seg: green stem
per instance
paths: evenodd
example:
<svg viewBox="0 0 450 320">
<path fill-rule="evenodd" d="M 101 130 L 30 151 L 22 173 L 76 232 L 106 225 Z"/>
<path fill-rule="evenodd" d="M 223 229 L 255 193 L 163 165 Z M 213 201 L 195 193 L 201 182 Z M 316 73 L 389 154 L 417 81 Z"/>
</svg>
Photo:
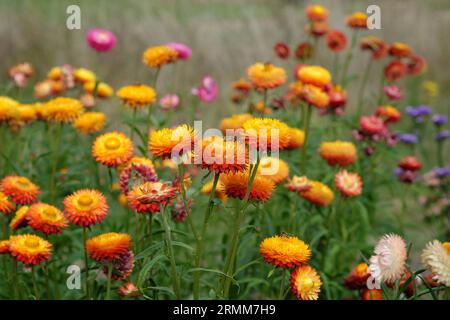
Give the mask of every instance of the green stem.
<svg viewBox="0 0 450 320">
<path fill-rule="evenodd" d="M 209 219 L 214 207 L 214 202 L 215 192 L 218 184 L 220 173 L 216 171 L 214 178 L 212 189 L 210 193 L 209 198 L 208 205 L 205 214 L 200 236 L 197 239 L 197 245 L 195 259 L 195 264 L 196 268 L 201 268 L 201 262 L 204 249 L 204 242 L 208 225 Z M 194 299 L 198 301 L 200 294 L 200 279 L 201 273 L 197 271 L 194 276 Z"/>
<path fill-rule="evenodd" d="M 160 211 L 165 232 L 166 238 L 166 244 L 168 252 L 168 257 L 170 261 L 172 276 L 173 283 L 173 287 L 175 295 L 178 300 L 181 298 L 180 291 L 180 280 L 177 271 L 176 263 L 173 248 L 171 233 L 171 229 L 168 220 L 166 216 L 165 208 L 161 203 L 160 207 Z"/>
<path fill-rule="evenodd" d="M 353 32 L 352 36 L 351 45 L 346 57 L 343 68 L 340 82 L 345 88 L 345 83 L 349 67 L 353 56 L 353 52 L 356 45 L 356 42 L 358 33 L 358 29 L 354 29 Z"/>
<path fill-rule="evenodd" d="M 304 143 L 301 149 L 301 173 L 304 174 L 307 164 L 307 152 L 309 133 L 309 129 L 311 120 L 312 112 L 312 106 L 308 104 L 306 114 L 303 131 L 304 129 Z"/>
<path fill-rule="evenodd" d="M 361 116 L 362 112 L 362 106 L 364 94 L 366 86 L 370 72 L 373 60 L 371 56 L 370 56 L 364 72 L 363 79 L 361 83 L 361 84 L 358 95 L 357 108 L 357 115 L 358 119 Z"/>
<path fill-rule="evenodd" d="M 86 299 L 90 299 L 89 280 L 89 266 L 88 255 L 86 246 L 87 238 L 87 229 L 85 226 L 83 229 L 83 241 L 84 253 L 85 273 L 85 287 Z"/>
<path fill-rule="evenodd" d="M 113 262 L 111 260 L 109 263 L 108 272 L 107 289 L 106 296 L 106 300 L 110 300 L 111 282 L 113 266 Z"/>
<path fill-rule="evenodd" d="M 50 141 L 50 145 L 52 145 L 52 161 L 50 181 L 50 203 L 54 202 L 56 198 L 56 173 L 58 164 L 59 156 L 59 151 L 61 139 L 63 124 L 57 124 L 56 132 L 54 135 L 50 132 L 52 127 L 50 124 L 49 129 Z"/>
<path fill-rule="evenodd" d="M 279 300 L 283 300 L 284 298 L 284 291 L 286 275 L 286 270 L 283 268 L 281 268 L 282 274 L 281 282 L 279 290 L 278 299 Z"/>
<path fill-rule="evenodd" d="M 39 299 L 39 293 L 36 281 L 35 271 L 35 267 L 31 267 L 31 271 L 32 277 L 33 286 L 35 297 L 38 301 Z"/>
<path fill-rule="evenodd" d="M 18 277 L 18 264 L 17 260 L 13 258 L 12 260 L 13 262 L 13 279 L 14 295 L 14 299 L 17 300 L 20 298 L 19 280 Z"/>
</svg>

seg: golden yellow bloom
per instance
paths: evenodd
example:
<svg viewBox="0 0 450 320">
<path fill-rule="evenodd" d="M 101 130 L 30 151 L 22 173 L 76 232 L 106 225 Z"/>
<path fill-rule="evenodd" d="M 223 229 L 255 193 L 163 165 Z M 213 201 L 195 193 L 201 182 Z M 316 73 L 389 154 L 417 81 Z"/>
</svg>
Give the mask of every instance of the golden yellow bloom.
<svg viewBox="0 0 450 320">
<path fill-rule="evenodd" d="M 347 18 L 346 22 L 349 27 L 354 28 L 367 28 L 367 18 L 368 18 L 366 14 L 362 12 L 356 12 Z"/>
<path fill-rule="evenodd" d="M 47 102 L 45 109 L 45 116 L 48 121 L 57 122 L 71 122 L 77 118 L 83 111 L 84 107 L 80 101 L 76 99 L 64 97 L 57 97 Z"/>
<path fill-rule="evenodd" d="M 101 112 L 86 112 L 81 115 L 76 119 L 74 123 L 74 127 L 80 132 L 84 134 L 91 134 L 96 133 L 100 131 L 105 127 L 106 121 L 106 115 Z"/>
<path fill-rule="evenodd" d="M 106 198 L 100 191 L 93 189 L 81 189 L 64 198 L 64 213 L 71 223 L 85 228 L 101 222 L 106 218 L 109 208 Z"/>
<path fill-rule="evenodd" d="M 37 203 L 30 206 L 27 213 L 28 225 L 34 229 L 38 231 L 42 232 L 48 235 L 49 234 L 61 233 L 63 229 L 68 226 L 68 221 L 59 209 L 51 205 L 43 203 Z"/>
<path fill-rule="evenodd" d="M 296 128 L 289 128 L 288 134 L 289 136 L 289 142 L 286 148 L 286 149 L 291 150 L 296 149 L 303 146 L 305 138 L 305 135 L 303 130 Z"/>
<path fill-rule="evenodd" d="M 116 167 L 129 161 L 133 155 L 133 144 L 131 140 L 123 133 L 116 131 L 110 132 L 97 137 L 93 144 L 92 149 L 92 153 L 97 162 L 106 166 L 111 167 Z"/>
<path fill-rule="evenodd" d="M 190 152 L 195 141 L 195 134 L 194 129 L 187 125 L 181 125 L 173 129 L 166 128 L 150 133 L 149 144 L 149 149 L 152 154 L 156 157 L 160 157 L 164 159 L 168 158 L 172 158 L 172 156 L 181 156 L 186 153 Z M 173 150 L 175 154 L 171 155 Z"/>
<path fill-rule="evenodd" d="M 222 175 L 221 180 L 224 186 L 225 194 L 229 197 L 233 198 L 237 198 L 243 200 L 245 196 L 249 182 L 249 175 L 248 171 L 233 174 L 231 173 Z M 249 195 L 249 200 L 255 199 L 261 201 L 267 201 L 271 196 L 275 188 L 275 185 L 272 180 L 269 179 L 260 175 L 256 174 L 255 178 L 252 185 Z"/>
<path fill-rule="evenodd" d="M 155 68 L 159 68 L 164 65 L 170 63 L 175 62 L 178 57 L 177 51 L 170 47 L 166 46 L 157 46 L 155 47 L 151 47 L 145 50 L 143 54 L 143 62 L 150 67 Z"/>
<path fill-rule="evenodd" d="M 274 236 L 263 240 L 260 245 L 260 253 L 267 262 L 277 267 L 292 268 L 306 263 L 311 258 L 311 252 L 307 244 L 295 236 L 285 236 Z"/>
<path fill-rule="evenodd" d="M 123 103 L 133 108 L 141 108 L 153 104 L 156 100 L 157 94 L 155 90 L 151 87 L 141 84 L 131 85 L 125 86 L 119 89 L 116 94 L 118 97 L 122 99 Z"/>
<path fill-rule="evenodd" d="M 220 130 L 225 133 L 227 129 L 238 130 L 236 129 L 241 129 L 244 122 L 254 117 L 250 114 L 248 113 L 244 113 L 242 114 L 237 114 L 233 115 L 230 117 L 222 119 L 219 126 Z"/>
<path fill-rule="evenodd" d="M 219 179 L 218 183 L 216 187 L 215 194 L 216 198 L 221 199 L 219 200 L 226 201 L 227 199 L 227 195 L 225 194 L 223 182 Z M 213 180 L 210 180 L 210 181 L 204 184 L 201 190 L 201 192 L 207 195 L 208 195 L 211 193 L 213 185 Z"/>
<path fill-rule="evenodd" d="M 320 288 L 322 284 L 320 277 L 315 269 L 308 265 L 304 265 L 299 267 L 292 272 L 290 281 L 291 283 L 291 288 L 293 292 L 299 300 L 317 300 L 320 292 Z"/>
<path fill-rule="evenodd" d="M 27 206 L 23 206 L 18 210 L 16 211 L 15 215 L 11 221 L 10 224 L 10 226 L 12 230 L 16 230 L 20 228 L 25 227 L 28 223 L 27 219 L 27 215 L 29 207 Z"/>
<path fill-rule="evenodd" d="M 269 63 L 256 63 L 248 68 L 247 71 L 248 76 L 254 87 L 265 90 L 275 88 L 280 86 L 284 84 L 287 78 L 285 70 L 283 68 L 277 67 Z"/>
<path fill-rule="evenodd" d="M 84 90 L 89 93 L 93 94 L 95 90 L 96 96 L 96 97 L 103 98 L 111 97 L 114 91 L 111 86 L 106 83 L 100 81 L 97 85 L 96 91 L 95 88 L 97 82 L 93 81 L 89 81 L 91 82 L 86 82 L 84 85 Z"/>
<path fill-rule="evenodd" d="M 9 240 L 0 240 L 0 254 L 9 254 L 10 252 L 9 250 L 10 242 Z"/>
<path fill-rule="evenodd" d="M 271 180 L 276 184 L 278 184 L 284 180 L 289 176 L 289 168 L 286 162 L 281 159 L 274 157 L 263 157 L 260 162 L 258 169 L 258 174 L 267 178 Z"/>
<path fill-rule="evenodd" d="M 31 182 L 28 178 L 20 176 L 6 176 L 1 182 L 0 186 L 0 190 L 5 194 L 11 198 L 14 202 L 18 204 L 25 205 L 31 204 L 37 201 L 37 198 L 41 191 L 38 186 Z"/>
<path fill-rule="evenodd" d="M 52 245 L 47 241 L 35 235 L 29 234 L 25 234 L 23 235 L 11 236 L 9 240 L 10 242 L 9 249 L 11 254 L 16 260 L 28 265 L 36 265 L 49 259 L 51 255 Z"/>
<path fill-rule="evenodd" d="M 63 74 L 62 71 L 63 70 L 59 67 L 54 67 L 50 69 L 50 70 L 47 74 L 47 78 L 51 80 L 57 80 L 61 78 Z"/>
<path fill-rule="evenodd" d="M 320 66 L 312 65 L 310 66 L 304 66 L 300 68 L 297 73 L 298 78 L 302 83 L 307 84 L 313 85 L 320 88 L 324 88 L 330 84 L 332 79 L 330 72 L 326 69 Z"/>
<path fill-rule="evenodd" d="M 328 15 L 328 10 L 324 7 L 320 5 L 309 5 L 305 10 L 305 12 L 309 20 L 316 22 L 324 21 L 327 19 Z"/>
<path fill-rule="evenodd" d="M 105 233 L 92 238 L 86 241 L 86 248 L 88 253 L 92 259 L 98 261 L 98 262 L 111 261 L 118 259 L 122 255 L 128 252 L 130 248 L 131 240 L 131 236 L 124 233 L 119 233 L 112 232 L 108 233 Z"/>
<path fill-rule="evenodd" d="M 0 191 L 0 212 L 1 212 L 7 215 L 11 214 L 15 209 L 15 204 L 11 201 L 10 200 L 6 194 Z"/>
<path fill-rule="evenodd" d="M 332 201 L 334 197 L 332 190 L 326 185 L 322 183 L 317 181 L 309 180 L 308 183 L 309 188 L 307 190 L 301 191 L 299 193 L 301 197 L 310 202 L 319 206 L 325 206 L 329 205 Z"/>
<path fill-rule="evenodd" d="M 354 144 L 350 142 L 344 141 L 335 141 L 333 142 L 323 142 L 321 143 L 319 152 L 322 158 L 326 160 L 329 165 L 335 165 L 346 166 L 353 163 L 357 158 L 357 150 Z"/>
<path fill-rule="evenodd" d="M 243 127 L 245 136 L 249 144 L 259 150 L 277 150 L 282 150 L 286 149 L 289 143 L 290 136 L 289 135 L 289 127 L 284 123 L 277 119 L 265 118 L 254 118 L 244 122 Z"/>
<path fill-rule="evenodd" d="M 92 71 L 88 69 L 84 68 L 79 68 L 75 70 L 73 75 L 74 75 L 75 80 L 79 82 L 84 84 L 89 82 L 94 83 L 96 82 L 96 74 Z"/>
<path fill-rule="evenodd" d="M 16 107 L 19 103 L 16 101 L 8 97 L 4 96 L 0 96 L 0 123 L 4 121 L 7 121 L 15 117 L 17 113 Z"/>
<path fill-rule="evenodd" d="M 300 98 L 304 101 L 311 105 L 317 107 L 315 108 L 321 109 L 326 108 L 329 104 L 330 101 L 329 96 L 325 91 L 320 88 L 313 85 L 304 85 L 301 90 L 300 94 Z"/>
</svg>

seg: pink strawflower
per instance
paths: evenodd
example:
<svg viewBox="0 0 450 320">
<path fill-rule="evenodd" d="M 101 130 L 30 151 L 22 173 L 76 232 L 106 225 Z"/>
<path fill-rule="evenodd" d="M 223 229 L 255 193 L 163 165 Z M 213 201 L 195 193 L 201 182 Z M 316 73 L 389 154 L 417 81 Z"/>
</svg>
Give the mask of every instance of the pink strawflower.
<svg viewBox="0 0 450 320">
<path fill-rule="evenodd" d="M 380 283 L 385 282 L 393 282 L 400 279 L 404 274 L 406 269 L 405 265 L 407 257 L 407 251 L 406 244 L 403 238 L 395 234 L 387 234 L 382 237 L 377 244 L 374 251 L 374 255 L 370 259 L 369 271 L 376 282 Z"/>
<path fill-rule="evenodd" d="M 95 50 L 99 52 L 105 52 L 109 51 L 116 45 L 117 39 L 114 33 L 106 29 L 96 28 L 88 31 L 87 36 L 87 41 L 90 46 Z"/>
<path fill-rule="evenodd" d="M 389 99 L 392 100 L 399 100 L 403 97 L 403 93 L 399 86 L 395 85 L 392 85 L 388 86 L 384 86 L 384 92 Z"/>
<path fill-rule="evenodd" d="M 214 101 L 218 94 L 218 87 L 214 79 L 210 76 L 205 76 L 202 80 L 200 86 L 192 90 L 192 94 L 198 96 L 201 101 L 207 103 Z"/>
<path fill-rule="evenodd" d="M 177 51 L 178 55 L 178 58 L 182 60 L 186 60 L 192 55 L 192 51 L 191 48 L 186 45 L 181 43 L 172 42 L 167 44 L 165 44 L 169 47 L 170 47 L 176 51 Z"/>
<path fill-rule="evenodd" d="M 168 94 L 160 98 L 159 102 L 164 112 L 165 111 L 169 111 L 175 109 L 179 106 L 180 102 L 180 99 L 178 95 L 174 94 Z"/>
</svg>

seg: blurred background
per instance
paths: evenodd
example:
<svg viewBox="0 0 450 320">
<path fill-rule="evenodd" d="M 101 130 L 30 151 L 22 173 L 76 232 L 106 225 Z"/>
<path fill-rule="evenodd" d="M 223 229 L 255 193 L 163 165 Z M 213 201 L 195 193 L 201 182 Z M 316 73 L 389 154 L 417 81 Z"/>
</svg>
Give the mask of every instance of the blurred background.
<svg viewBox="0 0 450 320">
<path fill-rule="evenodd" d="M 306 40 L 304 29 L 306 19 L 303 10 L 311 2 L 324 4 L 330 11 L 330 28 L 343 30 L 349 35 L 350 30 L 345 25 L 345 17 L 354 11 L 364 11 L 370 3 L 380 5 L 382 13 L 382 30 L 368 30 L 364 34 L 373 34 L 388 42 L 401 41 L 410 44 L 413 50 L 427 59 L 430 68 L 424 78 L 438 82 L 441 88 L 441 95 L 435 104 L 441 113 L 448 113 L 448 94 L 446 89 L 450 84 L 450 74 L 446 71 L 450 54 L 448 36 L 450 28 L 450 0 L 404 0 L 400 1 L 332 0 L 311 1 L 299 0 L 191 0 L 187 1 L 175 0 L 126 1 L 116 0 L 79 1 L 71 0 L 24 0 L 16 1 L 0 0 L 0 52 L 2 63 L 1 82 L 7 81 L 7 68 L 17 63 L 27 61 L 33 64 L 37 71 L 36 80 L 44 78 L 47 71 L 53 66 L 67 63 L 77 67 L 91 68 L 104 80 L 115 88 L 129 83 L 150 82 L 152 74 L 141 62 L 142 52 L 148 47 L 173 41 L 185 43 L 192 47 L 194 53 L 190 61 L 163 68 L 158 88 L 162 91 L 187 92 L 207 74 L 216 78 L 220 88 L 220 97 L 215 103 L 205 108 L 214 108 L 214 112 L 205 112 L 205 117 L 216 124 L 219 118 L 230 113 L 230 82 L 245 76 L 246 67 L 257 61 L 269 61 L 291 68 L 276 57 L 272 48 L 279 40 L 289 44 L 292 51 L 302 41 Z M 118 45 L 112 52 L 100 55 L 87 46 L 85 40 L 86 31 L 94 27 L 101 27 L 113 30 L 118 35 Z M 67 30 L 66 25 L 66 7 L 75 3 L 81 7 L 82 30 Z M 365 67 L 367 54 L 357 54 L 351 68 L 355 72 Z M 332 56 L 322 44 L 323 54 L 319 54 L 319 63 L 331 67 Z M 379 75 L 378 71 L 371 75 L 378 84 Z"/>
</svg>

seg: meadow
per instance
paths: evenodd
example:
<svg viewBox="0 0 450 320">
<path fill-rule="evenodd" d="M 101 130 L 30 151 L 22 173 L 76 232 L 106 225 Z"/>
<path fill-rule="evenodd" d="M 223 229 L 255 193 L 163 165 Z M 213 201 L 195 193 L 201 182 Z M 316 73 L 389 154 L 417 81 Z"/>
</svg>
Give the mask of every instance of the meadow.
<svg viewBox="0 0 450 320">
<path fill-rule="evenodd" d="M 450 295 L 450 229 L 448 93 L 449 77 L 443 66 L 447 65 L 449 49 L 445 34 L 450 22 L 450 6 L 444 1 L 380 1 L 382 30 L 368 30 L 367 1 L 322 1 L 319 5 L 309 1 L 131 1 L 126 7 L 118 1 L 30 1 L 0 2 L 3 69 L 0 97 L 0 299 L 328 299 L 389 300 L 448 299 Z M 81 30 L 66 29 L 67 5 L 76 3 L 81 9 Z M 216 129 L 213 135 L 204 134 L 207 129 Z"/>
</svg>

